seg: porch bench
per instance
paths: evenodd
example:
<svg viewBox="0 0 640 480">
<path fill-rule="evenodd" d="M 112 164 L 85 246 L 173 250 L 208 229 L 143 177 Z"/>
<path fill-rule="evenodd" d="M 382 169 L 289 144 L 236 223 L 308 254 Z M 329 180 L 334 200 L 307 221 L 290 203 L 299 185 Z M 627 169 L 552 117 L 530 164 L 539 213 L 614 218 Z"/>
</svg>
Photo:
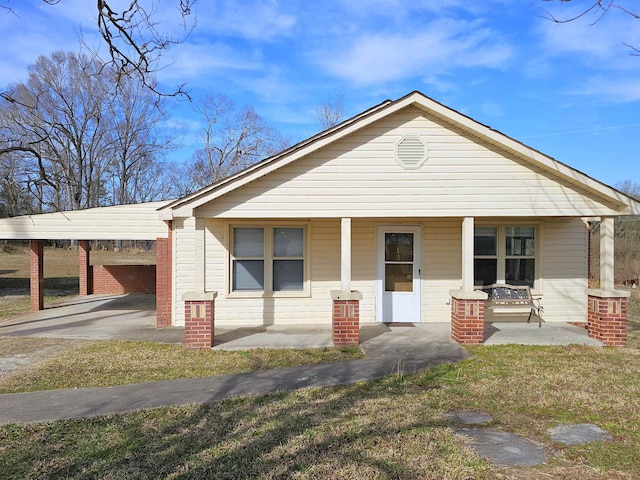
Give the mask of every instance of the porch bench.
<svg viewBox="0 0 640 480">
<path fill-rule="evenodd" d="M 488 298 L 485 302 L 485 308 L 490 309 L 495 313 L 512 313 L 516 314 L 520 313 L 524 314 L 528 313 L 527 323 L 530 323 L 531 317 L 535 314 L 538 318 L 539 327 L 541 328 L 543 308 L 541 304 L 541 299 L 533 298 L 529 286 L 517 286 L 505 284 L 494 284 L 476 287 L 476 290 L 480 290 L 488 294 Z"/>
</svg>

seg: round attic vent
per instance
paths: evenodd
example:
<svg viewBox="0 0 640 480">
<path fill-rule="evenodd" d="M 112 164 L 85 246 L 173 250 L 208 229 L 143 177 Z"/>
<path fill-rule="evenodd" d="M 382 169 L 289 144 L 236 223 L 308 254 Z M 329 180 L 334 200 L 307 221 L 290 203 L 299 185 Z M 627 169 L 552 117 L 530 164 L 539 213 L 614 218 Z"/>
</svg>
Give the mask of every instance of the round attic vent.
<svg viewBox="0 0 640 480">
<path fill-rule="evenodd" d="M 404 169 L 415 169 L 420 167 L 426 160 L 428 156 L 427 146 L 418 135 L 405 135 L 396 145 L 395 152 L 396 156 L 396 160 Z"/>
</svg>

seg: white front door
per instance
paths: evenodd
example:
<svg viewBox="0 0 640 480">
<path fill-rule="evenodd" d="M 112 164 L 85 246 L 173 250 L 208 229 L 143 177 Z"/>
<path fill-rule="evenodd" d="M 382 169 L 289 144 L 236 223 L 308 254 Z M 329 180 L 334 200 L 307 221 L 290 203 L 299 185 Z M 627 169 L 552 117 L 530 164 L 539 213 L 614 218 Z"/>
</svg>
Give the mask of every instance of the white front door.
<svg viewBox="0 0 640 480">
<path fill-rule="evenodd" d="M 386 323 L 393 322 L 410 322 L 417 323 L 421 322 L 421 250 L 420 227 L 414 226 L 385 226 L 378 229 L 378 302 L 377 315 L 378 321 Z"/>
</svg>

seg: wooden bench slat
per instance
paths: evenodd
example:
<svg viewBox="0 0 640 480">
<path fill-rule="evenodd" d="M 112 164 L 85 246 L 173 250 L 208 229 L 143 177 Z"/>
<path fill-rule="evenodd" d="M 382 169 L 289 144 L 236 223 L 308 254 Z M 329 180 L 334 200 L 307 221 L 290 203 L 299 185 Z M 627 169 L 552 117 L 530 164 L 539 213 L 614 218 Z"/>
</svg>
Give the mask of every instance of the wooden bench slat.
<svg viewBox="0 0 640 480">
<path fill-rule="evenodd" d="M 531 316 L 535 314 L 539 320 L 539 327 L 541 327 L 542 320 L 541 316 L 543 309 L 539 299 L 533 299 L 531 293 L 529 286 L 517 286 L 505 284 L 494 284 L 490 285 L 476 287 L 476 290 L 480 290 L 488 294 L 488 298 L 485 302 L 485 308 L 489 308 L 495 311 L 522 313 L 530 313 L 526 323 L 531 321 Z"/>
</svg>

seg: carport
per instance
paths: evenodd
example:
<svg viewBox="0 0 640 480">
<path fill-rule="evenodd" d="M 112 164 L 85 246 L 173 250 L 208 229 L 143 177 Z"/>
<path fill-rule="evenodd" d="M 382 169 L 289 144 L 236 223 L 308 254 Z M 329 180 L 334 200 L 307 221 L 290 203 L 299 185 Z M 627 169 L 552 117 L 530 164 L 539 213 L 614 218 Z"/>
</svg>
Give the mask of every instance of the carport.
<svg viewBox="0 0 640 480">
<path fill-rule="evenodd" d="M 31 215 L 0 219 L 0 240 L 28 240 L 30 244 L 30 287 L 31 311 L 39 311 L 44 309 L 44 240 L 74 240 L 78 242 L 79 262 L 79 295 L 84 296 L 94 294 L 154 293 L 156 297 L 156 327 L 171 326 L 172 252 L 171 248 L 172 222 L 159 219 L 157 210 L 169 202 L 164 201 L 96 208 L 81 210 Z M 156 240 L 156 266 L 94 266 L 90 266 L 90 242 L 96 240 Z"/>
</svg>

